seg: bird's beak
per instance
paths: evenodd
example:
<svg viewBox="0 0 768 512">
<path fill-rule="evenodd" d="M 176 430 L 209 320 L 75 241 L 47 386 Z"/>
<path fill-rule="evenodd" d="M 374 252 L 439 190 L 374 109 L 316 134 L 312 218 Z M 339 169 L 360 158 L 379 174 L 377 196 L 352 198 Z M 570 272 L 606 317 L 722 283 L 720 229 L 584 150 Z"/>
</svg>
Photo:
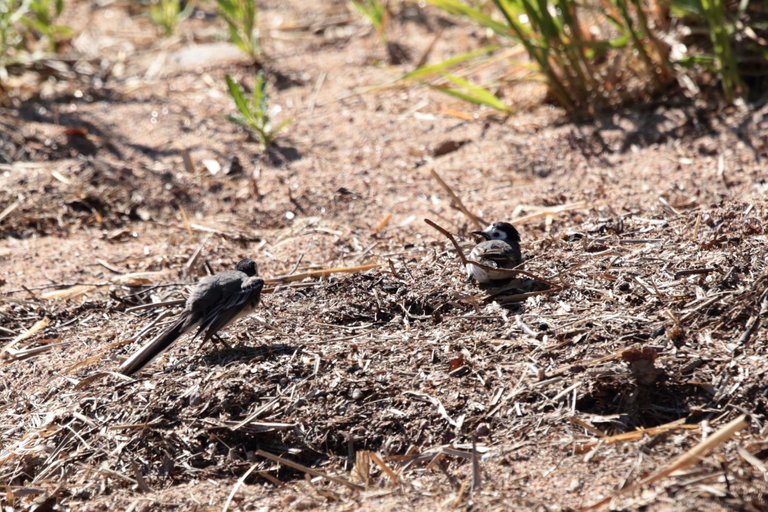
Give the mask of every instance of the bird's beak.
<svg viewBox="0 0 768 512">
<path fill-rule="evenodd" d="M 484 231 L 473 231 L 470 233 L 476 236 L 479 236 L 486 240 L 488 239 L 488 236 L 486 232 Z"/>
</svg>

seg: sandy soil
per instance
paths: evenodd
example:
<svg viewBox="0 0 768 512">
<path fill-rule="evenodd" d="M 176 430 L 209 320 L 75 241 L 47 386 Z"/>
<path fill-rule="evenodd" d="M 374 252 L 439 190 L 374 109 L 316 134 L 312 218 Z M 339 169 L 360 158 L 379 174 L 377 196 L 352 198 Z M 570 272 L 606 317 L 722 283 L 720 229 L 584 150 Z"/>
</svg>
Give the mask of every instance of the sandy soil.
<svg viewBox="0 0 768 512">
<path fill-rule="evenodd" d="M 65 20 L 77 33 L 57 73 L 39 84 L 29 75 L 13 78 L 14 91 L 0 112 L 0 339 L 0 481 L 6 487 L 0 502 L 14 510 L 223 510 L 403 509 L 578 510 L 615 495 L 610 507 L 623 510 L 765 510 L 768 506 L 766 420 L 768 405 L 766 223 L 768 219 L 766 107 L 724 108 L 674 97 L 579 124 L 570 122 L 530 83 L 503 92 L 520 111 L 506 119 L 413 84 L 396 83 L 444 29 L 428 58 L 431 63 L 483 44 L 484 34 L 425 9 L 403 6 L 391 24 L 391 38 L 405 45 L 413 59 L 391 66 L 375 33 L 343 2 L 260 2 L 260 22 L 273 103 L 291 123 L 270 153 L 225 119 L 233 110 L 223 75 L 252 84 L 253 67 L 226 44 L 226 28 L 214 17 L 185 21 L 178 36 L 164 40 L 133 3 L 68 2 Z M 378 262 L 377 269 L 274 286 L 257 314 L 227 329 L 224 336 L 232 348 L 181 341 L 134 380 L 114 373 L 119 363 L 179 309 L 132 307 L 185 297 L 185 286 L 246 256 L 255 258 L 265 278 Z M 466 280 L 449 240 L 422 221 L 431 218 L 469 245 L 474 226 L 429 173 L 436 170 L 472 212 L 486 220 L 513 220 L 521 232 L 526 270 L 554 285 L 519 302 L 494 297 Z M 651 484 L 642 481 L 745 414 L 699 461 Z M 40 331 L 16 341 L 39 321 Z M 209 159 L 223 167 L 214 174 Z"/>
</svg>

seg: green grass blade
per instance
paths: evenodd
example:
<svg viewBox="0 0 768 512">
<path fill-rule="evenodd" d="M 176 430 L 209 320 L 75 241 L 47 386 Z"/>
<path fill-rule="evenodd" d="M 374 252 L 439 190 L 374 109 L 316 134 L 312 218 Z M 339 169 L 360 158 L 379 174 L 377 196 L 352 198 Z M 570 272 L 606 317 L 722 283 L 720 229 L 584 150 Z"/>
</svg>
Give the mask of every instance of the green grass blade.
<svg viewBox="0 0 768 512">
<path fill-rule="evenodd" d="M 439 63 L 423 66 L 403 75 L 399 80 L 423 80 L 436 75 L 441 75 L 448 69 L 472 59 L 478 56 L 488 54 L 498 49 L 498 46 L 487 46 L 482 48 L 451 57 Z"/>
<path fill-rule="evenodd" d="M 459 97 L 474 104 L 486 106 L 504 112 L 509 112 L 511 109 L 493 93 L 482 87 L 457 76 L 449 74 L 444 74 L 445 78 L 460 88 L 458 89 L 453 89 L 443 86 L 435 85 L 434 87 L 441 91 L 454 96 Z"/>
<path fill-rule="evenodd" d="M 225 74 L 225 79 L 228 87 L 229 93 L 233 100 L 238 110 L 243 116 L 248 117 L 249 108 L 244 96 L 242 88 L 235 82 L 229 74 Z"/>
<path fill-rule="evenodd" d="M 510 37 L 510 31 L 508 26 L 495 20 L 480 10 L 457 0 L 428 0 L 429 3 L 447 12 L 464 17 L 484 27 L 489 28 L 498 34 L 506 37 Z"/>
</svg>

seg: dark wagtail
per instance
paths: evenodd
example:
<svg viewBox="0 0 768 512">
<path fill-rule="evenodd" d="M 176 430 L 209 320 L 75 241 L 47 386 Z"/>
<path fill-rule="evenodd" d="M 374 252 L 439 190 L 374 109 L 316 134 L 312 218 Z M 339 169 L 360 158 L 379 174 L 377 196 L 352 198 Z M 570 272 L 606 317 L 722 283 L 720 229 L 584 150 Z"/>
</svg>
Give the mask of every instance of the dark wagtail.
<svg viewBox="0 0 768 512">
<path fill-rule="evenodd" d="M 256 276 L 257 272 L 256 263 L 250 259 L 244 259 L 237 263 L 235 270 L 227 270 L 201 279 L 192 291 L 178 320 L 167 330 L 144 345 L 120 366 L 119 371 L 126 375 L 130 375 L 142 369 L 165 350 L 184 333 L 195 326 L 199 327 L 195 337 L 203 333 L 203 342 L 208 340 L 229 323 L 249 313 L 258 305 L 264 281 Z"/>
<path fill-rule="evenodd" d="M 475 265 L 471 261 L 479 263 L 492 269 L 510 269 L 516 267 L 522 260 L 520 246 L 520 235 L 514 226 L 507 222 L 497 222 L 488 226 L 485 230 L 472 232 L 472 234 L 482 236 L 484 240 L 475 246 L 470 252 L 466 266 L 467 275 L 481 285 L 494 285 L 501 284 L 511 279 L 510 274 L 502 271 L 498 272 Z"/>
</svg>

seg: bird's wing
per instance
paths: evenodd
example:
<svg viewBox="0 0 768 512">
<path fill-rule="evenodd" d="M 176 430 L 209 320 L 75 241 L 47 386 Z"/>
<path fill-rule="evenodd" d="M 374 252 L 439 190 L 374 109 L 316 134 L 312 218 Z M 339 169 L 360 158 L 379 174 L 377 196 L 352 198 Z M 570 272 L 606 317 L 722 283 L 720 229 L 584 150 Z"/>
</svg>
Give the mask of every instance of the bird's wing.
<svg viewBox="0 0 768 512">
<path fill-rule="evenodd" d="M 517 254 L 513 247 L 506 242 L 495 240 L 479 243 L 473 250 L 470 257 L 482 263 L 499 268 L 507 268 L 516 266 L 518 262 Z"/>
<path fill-rule="evenodd" d="M 258 301 L 264 282 L 261 278 L 254 276 L 236 280 L 228 280 L 219 286 L 220 294 L 220 300 L 207 310 L 202 319 L 197 335 L 204 331 L 204 336 L 206 340 L 236 317 L 246 307 L 255 305 Z"/>
</svg>

